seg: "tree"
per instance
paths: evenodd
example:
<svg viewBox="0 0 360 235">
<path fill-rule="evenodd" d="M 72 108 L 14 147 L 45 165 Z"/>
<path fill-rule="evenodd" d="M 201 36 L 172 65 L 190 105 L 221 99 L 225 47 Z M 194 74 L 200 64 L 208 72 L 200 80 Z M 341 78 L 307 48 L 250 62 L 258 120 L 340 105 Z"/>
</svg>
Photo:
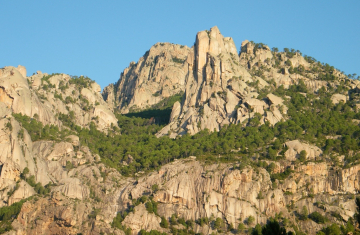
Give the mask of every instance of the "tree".
<svg viewBox="0 0 360 235">
<path fill-rule="evenodd" d="M 243 223 L 239 223 L 238 228 L 239 231 L 241 231 L 245 229 L 245 225 Z"/>
<path fill-rule="evenodd" d="M 262 228 L 260 224 L 257 224 L 253 230 L 252 233 L 252 235 L 262 235 Z"/>
<path fill-rule="evenodd" d="M 303 206 L 301 213 L 301 216 L 303 220 L 306 220 L 308 217 L 308 210 L 306 206 Z"/>
<path fill-rule="evenodd" d="M 151 189 L 152 188 L 153 193 L 155 193 L 159 190 L 159 186 L 157 184 L 153 184 L 155 185 L 152 185 Z"/>
<path fill-rule="evenodd" d="M 170 219 L 170 224 L 172 225 L 176 225 L 177 224 L 177 220 L 175 214 L 173 214 Z"/>
<path fill-rule="evenodd" d="M 163 215 L 161 218 L 160 226 L 163 228 L 168 228 L 168 222 Z"/>
<path fill-rule="evenodd" d="M 223 222 L 224 221 L 220 218 L 216 218 L 216 219 L 214 223 L 214 228 L 217 229 L 221 229 Z"/>
<path fill-rule="evenodd" d="M 358 224 L 360 225 L 360 197 L 357 197 L 355 201 L 356 203 L 357 209 L 356 207 L 356 212 L 355 217 Z"/>
<path fill-rule="evenodd" d="M 307 152 L 304 150 L 303 149 L 300 153 L 299 159 L 302 163 L 303 162 L 306 160 Z"/>
<path fill-rule="evenodd" d="M 285 228 L 280 226 L 278 222 L 275 220 L 270 220 L 262 229 L 262 235 L 286 235 L 287 233 Z"/>
<path fill-rule="evenodd" d="M 251 225 L 255 222 L 255 218 L 253 216 L 249 216 L 247 220 L 247 224 L 250 225 Z"/>
<path fill-rule="evenodd" d="M 333 225 L 329 226 L 324 229 L 323 230 L 326 235 L 340 235 L 341 233 L 341 231 L 338 225 L 336 224 L 331 224 Z"/>
<path fill-rule="evenodd" d="M 23 171 L 20 175 L 21 178 L 25 180 L 26 180 L 27 176 L 28 175 L 30 171 L 29 171 L 28 167 L 25 167 Z"/>
<path fill-rule="evenodd" d="M 327 220 L 327 218 L 322 215 L 318 212 L 314 211 L 316 212 L 311 213 L 309 216 L 309 218 L 313 220 L 315 222 L 319 224 L 322 224 L 326 222 Z"/>
</svg>

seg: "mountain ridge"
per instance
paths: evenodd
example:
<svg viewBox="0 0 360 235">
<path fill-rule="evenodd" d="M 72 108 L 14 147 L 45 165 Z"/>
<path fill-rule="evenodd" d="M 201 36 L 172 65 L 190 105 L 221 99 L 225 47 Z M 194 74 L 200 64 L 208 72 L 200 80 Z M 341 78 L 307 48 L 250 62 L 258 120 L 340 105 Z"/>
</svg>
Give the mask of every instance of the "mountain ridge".
<svg viewBox="0 0 360 235">
<path fill-rule="evenodd" d="M 207 31 L 198 32 L 193 48 L 167 43 L 157 43 L 136 63 L 130 63 L 118 82 L 105 88 L 101 95 L 99 85 L 84 76 L 38 73 L 26 78 L 25 66 L 0 68 L 0 134 L 1 138 L 0 179 L 1 216 L 7 214 L 0 223 L 1 233 L 14 234 L 133 234 L 162 233 L 185 234 L 240 233 L 263 230 L 274 220 L 289 232 L 314 234 L 343 224 L 343 233 L 357 232 L 349 227 L 356 212 L 356 199 L 359 189 L 360 81 L 350 79 L 329 65 L 321 63 L 294 50 L 286 49 L 282 53 L 265 45 L 244 41 L 238 54 L 232 39 L 223 37 L 216 26 Z M 172 112 L 162 112 L 171 119 L 166 126 L 151 115 L 172 105 Z M 182 101 L 177 100 L 183 91 Z"/>
</svg>

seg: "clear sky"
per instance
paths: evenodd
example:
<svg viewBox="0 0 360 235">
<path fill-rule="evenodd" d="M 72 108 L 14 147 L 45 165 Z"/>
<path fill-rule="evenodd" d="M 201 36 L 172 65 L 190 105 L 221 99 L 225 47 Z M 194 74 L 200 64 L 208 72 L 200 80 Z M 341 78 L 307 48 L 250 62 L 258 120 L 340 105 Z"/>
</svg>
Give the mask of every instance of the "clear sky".
<svg viewBox="0 0 360 235">
<path fill-rule="evenodd" d="M 23 65 L 27 68 L 28 76 L 38 70 L 49 73 L 64 73 L 72 75 L 86 75 L 103 87 L 118 80 L 121 72 L 133 61 L 137 61 L 156 42 L 169 42 L 192 46 L 197 32 L 217 26 L 222 34 L 233 38 L 239 51 L 242 40 L 246 39 L 267 44 L 270 48 L 277 47 L 282 50 L 284 47 L 293 48 L 320 61 L 334 66 L 347 74 L 360 73 L 360 0 L 334 1 L 330 0 L 308 1 L 239 1 L 214 1 L 210 0 L 202 1 L 155 1 L 136 1 L 106 0 L 102 1 L 86 0 L 19 1 L 15 0 L 1 0 L 0 5 L 1 9 L 0 20 L 0 67 Z"/>
</svg>

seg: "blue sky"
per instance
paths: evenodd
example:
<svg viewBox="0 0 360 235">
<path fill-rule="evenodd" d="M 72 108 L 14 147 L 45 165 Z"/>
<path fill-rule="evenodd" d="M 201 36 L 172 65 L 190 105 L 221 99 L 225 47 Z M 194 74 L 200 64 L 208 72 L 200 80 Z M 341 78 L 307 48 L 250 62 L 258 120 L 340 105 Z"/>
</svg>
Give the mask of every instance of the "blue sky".
<svg viewBox="0 0 360 235">
<path fill-rule="evenodd" d="M 103 87 L 118 80 L 121 72 L 133 61 L 137 61 L 156 42 L 169 42 L 192 46 L 197 32 L 217 25 L 223 35 L 232 37 L 239 51 L 242 40 L 246 39 L 264 43 L 271 47 L 285 48 L 293 48 L 343 71 L 347 74 L 360 73 L 360 0 L 340 1 L 217 1 L 155 1 L 95 1 L 91 0 L 31 1 L 1 0 L 0 28 L 0 42 L 1 47 L 0 58 L 0 67 L 24 65 L 29 76 L 37 70 L 49 73 L 64 73 L 72 75 L 85 75 L 93 79 Z"/>
</svg>

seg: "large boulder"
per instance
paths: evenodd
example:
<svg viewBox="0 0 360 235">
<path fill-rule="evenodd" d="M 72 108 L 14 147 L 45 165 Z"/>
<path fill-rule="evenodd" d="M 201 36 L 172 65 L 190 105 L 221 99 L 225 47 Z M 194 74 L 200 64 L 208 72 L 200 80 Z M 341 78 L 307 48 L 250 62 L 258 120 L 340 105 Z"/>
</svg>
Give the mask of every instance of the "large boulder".
<svg viewBox="0 0 360 235">
<path fill-rule="evenodd" d="M 289 141 L 284 144 L 288 147 L 288 149 L 285 153 L 286 160 L 287 159 L 292 161 L 296 160 L 296 158 L 300 153 L 302 150 L 306 151 L 306 159 L 314 159 L 322 155 L 322 150 L 316 146 L 300 142 L 299 140 L 292 140 L 294 141 Z"/>
</svg>

